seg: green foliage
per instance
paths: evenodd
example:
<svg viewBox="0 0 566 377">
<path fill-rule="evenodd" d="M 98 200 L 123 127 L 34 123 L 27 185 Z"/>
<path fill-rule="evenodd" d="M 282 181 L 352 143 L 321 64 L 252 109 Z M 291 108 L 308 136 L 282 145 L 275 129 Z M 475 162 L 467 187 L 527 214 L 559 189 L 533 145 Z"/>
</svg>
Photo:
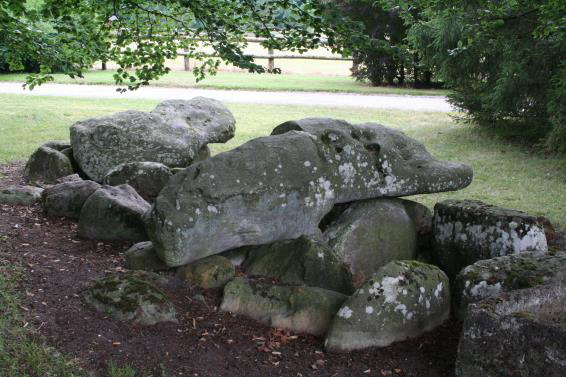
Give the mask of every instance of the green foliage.
<svg viewBox="0 0 566 377">
<path fill-rule="evenodd" d="M 25 71 L 39 73 L 34 80 L 29 82 L 33 86 L 50 80 L 49 73 L 56 71 L 61 71 L 73 76 L 80 76 L 82 69 L 86 66 L 91 65 L 102 52 L 106 46 L 99 37 L 100 31 L 96 22 L 87 16 L 79 13 L 67 16 L 65 21 L 46 17 L 41 12 L 43 1 L 0 0 L 0 23 L 2 30 L 0 37 L 0 70 L 9 71 Z"/>
<path fill-rule="evenodd" d="M 415 87 L 424 86 L 431 86 L 432 72 L 421 64 L 418 51 L 412 50 L 407 43 L 407 29 L 419 16 L 418 12 L 412 11 L 408 13 L 409 21 L 406 25 L 400 12 L 400 8 L 396 6 L 392 7 L 385 1 L 361 0 L 339 0 L 338 4 L 350 18 L 363 23 L 366 35 L 370 38 L 368 42 L 352 46 L 355 66 L 352 71 L 354 76 L 359 80 L 368 80 L 375 86 L 384 84 L 393 85 L 402 85 L 407 81 L 412 81 Z"/>
<path fill-rule="evenodd" d="M 548 134 L 547 145 L 555 149 L 565 149 L 564 112 L 564 100 L 566 84 L 566 72 L 560 64 L 566 54 L 566 6 L 563 0 L 508 0 L 500 1 L 478 0 L 421 0 L 415 1 L 397 0 L 389 2 L 391 6 L 399 7 L 408 26 L 408 40 L 421 54 L 426 64 L 437 71 L 444 82 L 452 89 L 451 102 L 468 113 L 470 119 L 482 125 L 503 125 L 538 135 L 538 139 Z M 409 15 L 416 6 L 422 18 L 415 22 Z"/>
<path fill-rule="evenodd" d="M 26 59 L 39 63 L 41 75 L 31 76 L 27 82 L 32 86 L 47 81 L 54 65 L 65 73 L 78 76 L 96 60 L 114 60 L 120 67 L 114 78 L 117 83 L 127 85 L 129 89 L 135 89 L 169 72 L 164 62 L 177 56 L 178 51 L 183 50 L 202 64 L 193 71 L 200 80 L 208 73 L 215 73 L 221 60 L 255 73 L 267 72 L 266 68 L 254 62 L 252 57 L 244 53 L 247 36 L 266 38 L 262 45 L 275 49 L 287 49 L 300 52 L 325 44 L 335 52 L 349 53 L 342 46 L 348 45 L 344 40 L 364 39 L 356 34 L 359 25 L 343 18 L 333 4 L 317 0 L 166 0 L 162 1 L 142 0 L 45 0 L 40 9 L 25 8 L 25 0 L 0 0 L 0 25 L 8 31 L 0 42 L 0 48 L 11 68 L 24 68 Z M 39 28 L 45 22 L 54 32 Z M 213 52 L 213 57 L 206 56 L 204 51 Z"/>
</svg>

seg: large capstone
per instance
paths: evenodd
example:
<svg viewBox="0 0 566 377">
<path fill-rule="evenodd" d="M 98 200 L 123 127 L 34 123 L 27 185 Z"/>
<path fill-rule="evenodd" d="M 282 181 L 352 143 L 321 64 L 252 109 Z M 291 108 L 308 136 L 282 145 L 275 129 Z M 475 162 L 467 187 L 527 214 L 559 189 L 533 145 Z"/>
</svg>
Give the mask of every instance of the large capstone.
<svg viewBox="0 0 566 377">
<path fill-rule="evenodd" d="M 382 268 L 360 288 L 342 305 L 330 328 L 325 344 L 326 349 L 334 351 L 348 351 L 375 346 L 384 347 L 394 342 L 416 337 L 440 325 L 449 317 L 450 309 L 449 279 L 441 270 L 434 266 L 415 261 L 393 261 Z"/>
<path fill-rule="evenodd" d="M 202 97 L 197 97 L 190 100 L 168 100 L 161 103 L 151 112 L 127 111 L 100 118 L 94 118 L 75 123 L 71 128 L 71 142 L 75 159 L 83 171 L 92 179 L 100 182 L 111 169 L 123 163 L 145 161 L 158 162 L 171 167 L 186 167 L 198 158 L 200 150 L 209 143 L 225 142 L 234 136 L 235 120 L 230 111 L 218 101 Z"/>
<path fill-rule="evenodd" d="M 250 275 L 268 276 L 287 284 L 316 286 L 350 295 L 353 291 L 352 276 L 348 268 L 324 242 L 302 237 L 296 240 L 280 241 L 273 244 L 240 248 L 247 250 L 247 257 L 242 266 L 243 270 Z"/>
<path fill-rule="evenodd" d="M 61 152 L 70 145 L 60 142 L 48 142 L 37 149 L 30 157 L 25 167 L 24 174 L 24 178 L 27 183 L 36 185 L 51 184 L 55 182 L 59 178 L 73 174 L 74 172 L 71 161 L 68 156 Z"/>
<path fill-rule="evenodd" d="M 287 329 L 294 332 L 311 334 L 319 336 L 325 334 L 334 316 L 347 296 L 339 293 L 319 288 L 302 286 L 274 286 L 251 282 L 243 278 L 235 278 L 224 287 L 224 295 L 220 309 L 237 314 L 246 316 L 269 326 Z"/>
<path fill-rule="evenodd" d="M 85 201 L 97 190 L 101 187 L 97 182 L 79 180 L 59 184 L 46 188 L 42 195 L 43 207 L 46 214 L 52 216 L 58 216 L 78 219 Z"/>
<path fill-rule="evenodd" d="M 434 234 L 433 261 L 446 272 L 451 279 L 463 268 L 477 261 L 527 251 L 547 251 L 547 242 L 543 226 L 539 223 L 537 218 L 520 211 L 498 207 L 474 200 L 447 200 L 436 204 L 433 224 Z"/>
<path fill-rule="evenodd" d="M 518 289 L 529 288 L 548 283 L 555 280 L 566 280 L 566 252 L 557 252 L 553 254 L 534 252 L 525 252 L 517 254 L 479 261 L 463 269 L 457 276 L 454 282 L 452 291 L 454 312 L 462 320 L 465 316 L 467 306 L 471 303 L 477 302 L 490 297 L 497 297 L 502 293 Z"/>
<path fill-rule="evenodd" d="M 469 306 L 459 344 L 456 365 L 456 377 L 505 377 L 509 376 L 524 377 L 544 376 L 549 377 L 562 377 L 566 375 L 566 280 L 534 288 L 519 290 L 501 295 L 495 299 L 487 299 Z"/>
<path fill-rule="evenodd" d="M 116 187 L 108 186 L 103 186 L 90 195 L 85 202 L 81 211 L 78 226 L 78 233 L 82 238 L 107 241 L 125 240 L 134 242 L 147 240 L 147 236 L 144 228 L 143 216 L 149 210 L 150 206 L 143 198 L 139 196 L 131 186 L 125 184 Z"/>
<path fill-rule="evenodd" d="M 304 236 L 320 236 L 318 224 L 334 204 L 372 198 L 419 194 L 460 189 L 468 185 L 472 178 L 472 170 L 464 165 L 434 160 L 421 144 L 399 132 L 376 124 L 351 125 L 343 121 L 316 118 L 286 123 L 276 128 L 273 135 L 252 140 L 233 150 L 219 154 L 189 167 L 185 170 L 174 175 L 158 197 L 148 220 L 148 233 L 162 259 L 170 266 L 182 265 L 204 257 L 241 246 L 267 244 L 280 240 L 294 239 Z"/>
<path fill-rule="evenodd" d="M 151 200 L 155 198 L 173 175 L 172 171 L 166 166 L 160 163 L 154 162 L 132 162 L 119 165 L 110 170 L 103 180 L 104 183 L 112 186 L 116 186 L 122 184 L 128 184 L 134 188 L 144 199 Z"/>
<path fill-rule="evenodd" d="M 399 199 L 376 199 L 354 202 L 332 223 L 325 230 L 324 237 L 339 259 L 348 266 L 357 286 L 359 286 L 386 264 L 393 260 L 408 260 L 415 259 L 417 247 L 417 223 L 420 217 L 414 222 L 405 206 L 406 202 L 412 210 L 416 203 Z"/>
<path fill-rule="evenodd" d="M 160 278 L 142 274 L 129 272 L 124 274 L 115 274 L 95 281 L 84 293 L 85 301 L 99 312 L 110 316 L 121 321 L 129 321 L 141 325 L 151 325 L 162 322 L 177 322 L 175 307 L 165 294 L 157 285 Z"/>
</svg>

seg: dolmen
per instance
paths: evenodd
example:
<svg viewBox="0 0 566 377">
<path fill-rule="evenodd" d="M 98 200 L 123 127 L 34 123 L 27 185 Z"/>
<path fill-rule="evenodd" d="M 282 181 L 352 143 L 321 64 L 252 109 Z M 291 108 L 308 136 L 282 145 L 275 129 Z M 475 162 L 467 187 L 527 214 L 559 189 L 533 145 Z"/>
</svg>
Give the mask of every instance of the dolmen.
<svg viewBox="0 0 566 377">
<path fill-rule="evenodd" d="M 95 282 L 84 296 L 93 308 L 119 320 L 147 325 L 177 319 L 163 287 L 179 287 L 179 281 L 194 288 L 222 291 L 221 310 L 249 317 L 261 323 L 324 338 L 327 351 L 348 352 L 371 347 L 382 347 L 423 334 L 444 323 L 451 316 L 465 321 L 458 353 L 457 375 L 461 377 L 509 375 L 503 365 L 512 365 L 517 376 L 534 375 L 537 364 L 550 376 L 566 375 L 563 336 L 564 280 L 566 276 L 566 250 L 554 250 L 546 238 L 545 220 L 520 212 L 473 200 L 447 200 L 437 203 L 434 210 L 405 197 L 461 190 L 473 182 L 472 168 L 462 163 L 436 160 L 421 143 L 394 129 L 375 123 L 351 124 L 339 119 L 309 118 L 281 123 L 267 136 L 255 138 L 230 151 L 211 156 L 208 144 L 228 141 L 235 134 L 235 118 L 219 101 L 198 97 L 191 100 L 165 100 L 150 112 L 130 111 L 77 122 L 70 129 L 70 143 L 49 142 L 32 155 L 25 172 L 29 183 L 42 189 L 14 188 L 1 194 L 9 204 L 41 202 L 47 215 L 77 219 L 79 236 L 88 239 L 130 241 L 133 245 L 125 254 L 126 267 L 135 274 L 113 274 Z M 548 339 L 549 351 L 529 355 L 528 347 L 541 347 Z M 160 315 L 148 317 L 137 315 L 151 312 Z M 25 199 L 13 199 L 25 190 Z M 136 312 L 124 311 L 124 302 Z M 530 357 L 528 365 L 519 362 Z"/>
</svg>

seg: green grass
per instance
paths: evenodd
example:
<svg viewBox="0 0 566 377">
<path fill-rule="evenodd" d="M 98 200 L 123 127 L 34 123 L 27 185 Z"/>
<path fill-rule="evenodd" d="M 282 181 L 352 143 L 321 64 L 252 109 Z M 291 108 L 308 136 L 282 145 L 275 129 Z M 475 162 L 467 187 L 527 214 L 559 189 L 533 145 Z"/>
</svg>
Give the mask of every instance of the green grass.
<svg viewBox="0 0 566 377">
<path fill-rule="evenodd" d="M 340 118 L 353 122 L 377 122 L 403 131 L 410 136 L 424 143 L 430 152 L 437 158 L 467 163 L 473 167 L 475 176 L 474 181 L 468 188 L 456 192 L 417 196 L 416 199 L 431 207 L 438 201 L 449 198 L 468 198 L 482 200 L 492 204 L 523 210 L 535 215 L 544 215 L 561 228 L 566 227 L 566 157 L 532 153 L 527 149 L 472 126 L 458 123 L 448 114 L 433 112 L 416 112 L 392 110 L 382 110 L 276 105 L 227 104 L 237 119 L 237 134 L 229 143 L 212 145 L 213 152 L 217 153 L 231 149 L 254 137 L 268 135 L 273 127 L 284 121 L 311 116 L 323 116 Z M 29 96 L 21 95 L 0 95 L 0 101 L 3 105 L 0 110 L 0 163 L 26 159 L 38 145 L 49 140 L 68 140 L 68 127 L 77 120 L 128 109 L 149 110 L 158 103 L 152 100 L 96 100 Z"/>
<path fill-rule="evenodd" d="M 216 75 L 208 77 L 197 84 L 192 72 L 173 71 L 151 85 L 157 86 L 218 89 L 229 89 L 271 91 L 305 91 L 328 92 L 344 92 L 370 94 L 415 95 L 437 96 L 446 95 L 449 91 L 434 89 L 419 89 L 388 87 L 373 87 L 366 83 L 356 82 L 353 78 L 345 76 L 329 76 L 294 74 L 254 74 L 231 72 L 220 72 Z M 85 79 L 73 79 L 61 74 L 54 74 L 55 83 L 94 84 L 99 85 L 114 85 L 113 71 L 93 71 L 85 73 Z M 0 74 L 0 81 L 21 82 L 25 81 L 26 74 Z"/>
</svg>

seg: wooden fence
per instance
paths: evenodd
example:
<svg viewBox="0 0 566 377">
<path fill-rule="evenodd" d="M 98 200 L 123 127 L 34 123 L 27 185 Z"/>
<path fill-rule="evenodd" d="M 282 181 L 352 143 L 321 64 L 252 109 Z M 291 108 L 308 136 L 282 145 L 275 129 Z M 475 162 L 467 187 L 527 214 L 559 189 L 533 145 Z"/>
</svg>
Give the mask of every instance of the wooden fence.
<svg viewBox="0 0 566 377">
<path fill-rule="evenodd" d="M 268 59 L 268 69 L 272 71 L 275 67 L 275 59 L 294 59 L 317 60 L 342 61 L 353 61 L 353 58 L 347 58 L 335 56 L 320 56 L 295 54 L 287 55 L 274 55 L 274 51 L 270 48 L 267 55 L 250 55 L 255 59 Z M 190 62 L 190 54 L 184 52 L 177 54 L 180 56 L 184 56 L 184 71 L 191 71 Z M 217 55 L 212 54 L 208 55 L 207 53 L 206 57 L 217 57 Z"/>
<path fill-rule="evenodd" d="M 275 67 L 275 59 L 293 59 L 316 60 L 339 61 L 353 61 L 353 58 L 349 57 L 331 56 L 301 55 L 303 54 L 300 54 L 274 55 L 274 49 L 268 49 L 267 55 L 249 55 L 256 59 L 268 59 L 268 69 L 272 71 Z M 178 56 L 184 56 L 184 71 L 191 71 L 190 60 L 190 54 L 186 51 L 184 52 L 179 52 Z M 266 38 L 248 37 L 245 42 L 256 43 L 264 42 Z M 205 57 L 218 57 L 214 54 L 204 54 Z M 106 63 L 102 61 L 102 70 L 106 70 Z"/>
</svg>

